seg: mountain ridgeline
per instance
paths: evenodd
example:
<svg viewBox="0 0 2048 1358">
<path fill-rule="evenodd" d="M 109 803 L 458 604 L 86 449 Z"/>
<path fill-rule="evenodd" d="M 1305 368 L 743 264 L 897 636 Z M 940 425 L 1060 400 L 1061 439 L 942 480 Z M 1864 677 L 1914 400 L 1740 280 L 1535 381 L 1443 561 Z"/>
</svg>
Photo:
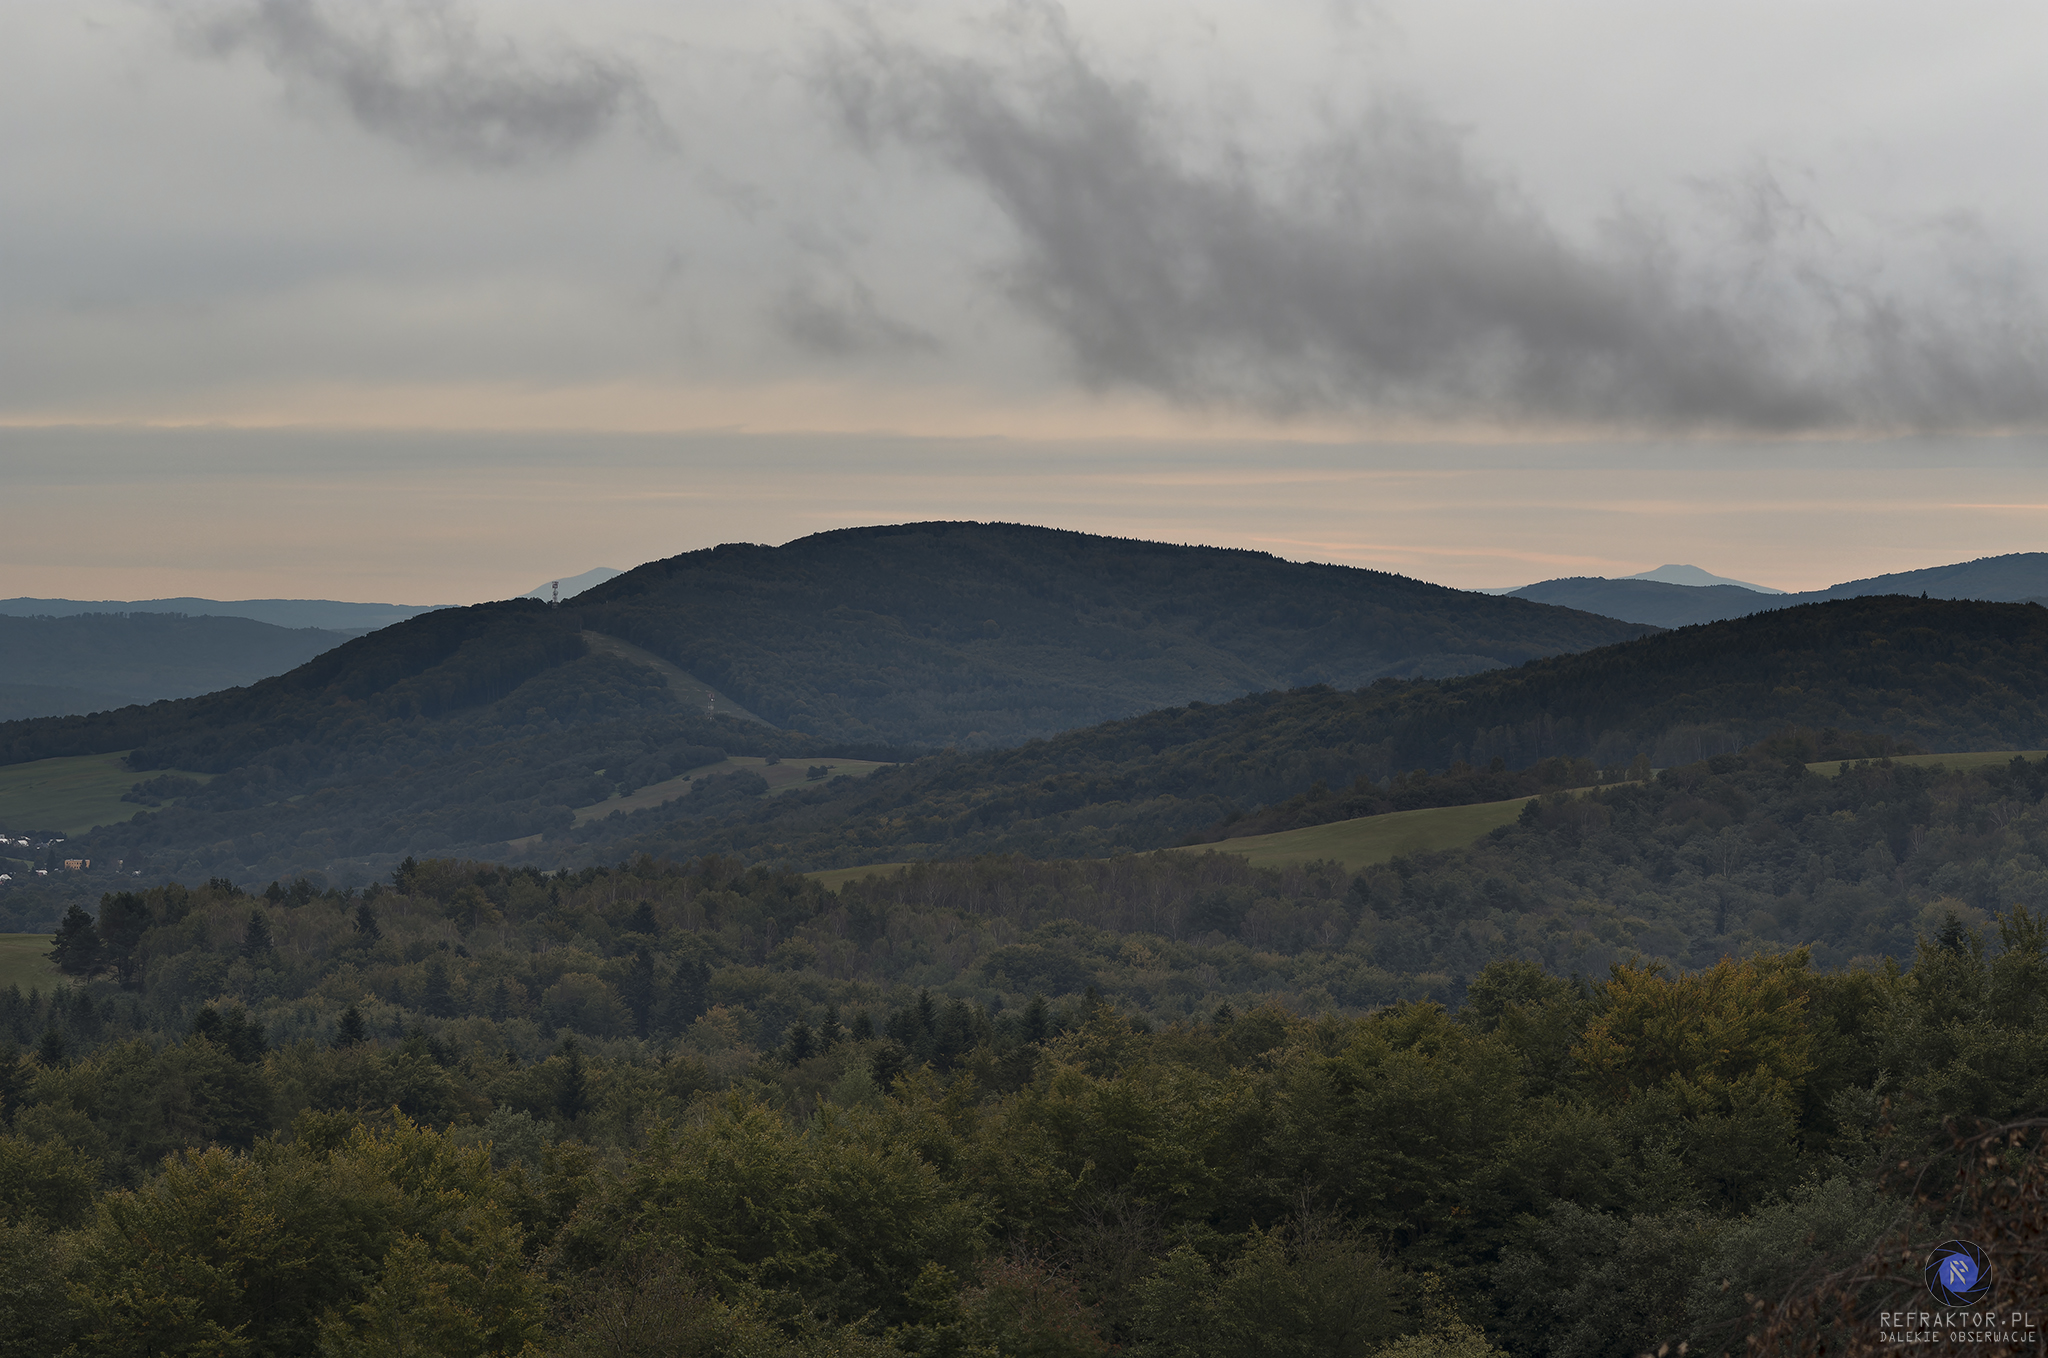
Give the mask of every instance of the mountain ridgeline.
<svg viewBox="0 0 2048 1358">
<path fill-rule="evenodd" d="M 730 545 L 652 563 L 593 588 L 559 611 L 527 599 L 433 612 L 359 639 L 244 692 L 54 723 L 0 725 L 0 762 L 148 746 L 141 767 L 177 760 L 213 770 L 255 741 L 323 740 L 337 721 L 353 729 L 363 717 L 434 716 L 499 700 L 517 684 L 584 655 L 581 631 L 620 638 L 678 666 L 775 723 L 830 741 L 918 748 L 1009 743 L 1165 706 L 1319 683 L 1353 687 L 1377 678 L 1470 673 L 1643 635 L 1647 628 L 1519 601 L 1489 598 L 1373 571 L 1286 562 L 1261 553 L 1147 543 L 1007 525 L 930 524 L 824 533 L 780 548 Z"/>
<path fill-rule="evenodd" d="M 771 721 L 827 738 L 917 746 L 1010 744 L 1163 706 L 1318 684 L 1354 688 L 1383 677 L 1439 677 L 1473 673 L 1643 635 L 1643 627 L 1471 594 L 1372 570 L 1287 562 L 1259 552 L 1145 542 L 1005 524 L 929 523 L 827 532 L 779 547 L 726 546 L 654 562 L 593 588 L 576 601 L 585 626 L 636 643 L 722 690 Z"/>
<path fill-rule="evenodd" d="M 449 692 L 438 675 L 466 646 L 503 637 L 440 638 L 450 657 L 363 699 L 334 699 L 320 739 L 272 743 L 256 717 L 167 731 L 140 745 L 131 763 L 221 772 L 173 805 L 85 837 L 91 852 L 190 880 L 323 870 L 339 881 L 372 880 L 406 853 L 460 853 L 555 867 L 614 860 L 631 853 L 727 855 L 815 868 L 1013 852 L 1039 857 L 1096 857 L 1198 841 L 1273 819 L 1319 784 L 1368 809 L 1413 804 L 1417 770 L 1524 769 L 1559 761 L 1613 771 L 1644 761 L 1667 767 L 1734 750 L 1788 726 L 1812 729 L 1818 749 L 1840 747 L 1842 732 L 1931 751 L 2048 747 L 2048 611 L 2037 606 L 1878 598 L 1805 606 L 1446 681 L 1384 680 L 1351 693 L 1323 686 L 1176 706 L 995 751 L 951 751 L 900 761 L 864 780 L 828 778 L 770 791 L 752 770 L 714 771 L 608 811 L 607 802 L 731 753 L 797 759 L 892 757 L 886 749 L 831 742 L 682 705 L 655 670 L 598 647 L 549 665 L 549 648 L 568 654 L 582 641 L 567 613 L 525 603 L 494 606 L 531 617 L 530 650 L 498 654 L 497 699 L 432 718 L 413 714 L 419 691 Z M 1419 785 L 1442 805 L 1470 799 L 1483 787 L 1551 784 L 1466 774 Z M 340 648 L 330 684 L 367 681 Z"/>
<path fill-rule="evenodd" d="M 191 616 L 167 612 L 83 613 L 60 616 L 16 616 L 0 612 L 0 721 L 112 709 L 170 698 L 192 697 L 247 684 L 287 671 L 350 639 L 350 633 L 313 627 L 288 628 L 235 616 Z"/>
<path fill-rule="evenodd" d="M 2005 602 L 2048 600 L 2048 552 L 2011 554 L 1845 582 L 1822 590 L 1771 595 L 1729 583 L 1695 586 L 1643 578 L 1568 577 L 1544 581 L 1512 591 L 1506 595 L 1667 628 L 1675 628 L 1816 602 L 1881 595 L 1898 595 Z"/>
</svg>

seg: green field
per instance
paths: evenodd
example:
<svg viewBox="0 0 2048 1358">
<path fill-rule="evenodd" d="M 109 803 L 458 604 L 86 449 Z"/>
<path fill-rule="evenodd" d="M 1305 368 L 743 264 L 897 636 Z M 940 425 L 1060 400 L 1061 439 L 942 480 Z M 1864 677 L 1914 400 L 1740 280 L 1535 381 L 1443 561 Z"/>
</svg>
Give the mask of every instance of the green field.
<svg viewBox="0 0 2048 1358">
<path fill-rule="evenodd" d="M 46 957 L 52 943 L 52 936 L 36 934 L 0 934 L 0 991 L 11 985 L 18 986 L 25 993 L 34 987 L 48 992 L 62 978 Z"/>
<path fill-rule="evenodd" d="M 830 890 L 836 890 L 846 882 L 891 872 L 912 865 L 906 862 L 894 862 L 854 867 L 814 871 L 803 874 Z"/>
<path fill-rule="evenodd" d="M 2009 763 L 2015 756 L 2023 756 L 2029 760 L 2040 759 L 2047 751 L 1997 751 L 1895 756 L 1889 762 L 1902 765 L 1925 766 L 1940 764 L 1951 770 L 1962 771 Z M 1842 765 L 1841 761 L 1826 761 L 1807 764 L 1809 770 L 1831 777 L 1838 775 Z"/>
<path fill-rule="evenodd" d="M 97 825 L 123 822 L 146 808 L 120 798 L 139 781 L 170 771 L 205 783 L 213 775 L 168 770 L 139 774 L 124 765 L 125 751 L 106 754 L 47 759 L 0 767 L 0 826 L 20 832 L 54 830 L 69 835 L 82 834 Z"/>
<path fill-rule="evenodd" d="M 1496 827 L 1514 823 L 1529 798 L 1523 797 L 1498 802 L 1394 812 L 1271 834 L 1244 837 L 1172 850 L 1178 852 L 1216 851 L 1245 855 L 1254 866 L 1273 867 L 1318 860 L 1335 860 L 1351 872 L 1408 853 L 1449 849 L 1468 845 Z"/>
<path fill-rule="evenodd" d="M 1398 854 L 1454 848 L 1473 842 L 1497 826 L 1514 823 L 1529 797 L 1460 807 L 1414 810 L 1354 819 L 1285 832 L 1225 840 L 1213 844 L 1177 847 L 1164 852 L 1221 852 L 1245 855 L 1254 866 L 1273 867 L 1318 860 L 1335 860 L 1351 870 L 1387 861 Z M 909 864 L 894 862 L 808 872 L 804 875 L 832 890 L 847 882 L 894 871 Z"/>
<path fill-rule="evenodd" d="M 575 810 L 576 825 L 617 812 L 629 812 L 660 805 L 686 794 L 694 781 L 711 776 L 748 768 L 763 776 L 772 795 L 844 775 L 861 778 L 886 765 L 882 762 L 850 759 L 814 759 L 792 758 L 771 766 L 764 757 L 737 756 L 640 789 L 628 797 L 617 797 Z M 807 778 L 808 768 L 823 765 L 831 772 L 817 781 Z"/>
</svg>

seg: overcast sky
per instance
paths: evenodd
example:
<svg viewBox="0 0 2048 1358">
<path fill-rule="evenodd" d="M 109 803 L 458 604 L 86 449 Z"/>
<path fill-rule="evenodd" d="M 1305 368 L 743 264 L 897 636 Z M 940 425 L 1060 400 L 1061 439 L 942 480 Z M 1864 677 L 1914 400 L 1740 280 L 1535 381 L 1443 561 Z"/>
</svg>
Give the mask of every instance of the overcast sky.
<svg viewBox="0 0 2048 1358">
<path fill-rule="evenodd" d="M 844 523 L 969 516 L 1252 547 L 1480 587 L 1686 561 L 1789 589 L 2039 545 L 2048 516 L 2048 184 L 2037 171 L 2048 114 L 2048 12 L 2035 5 L 1510 3 L 1110 3 L 1008 6 L 247 0 L 1 2 L 9 36 L 0 53 L 0 469 L 0 595 L 304 595 L 456 603 L 732 539 L 780 541 Z"/>
</svg>

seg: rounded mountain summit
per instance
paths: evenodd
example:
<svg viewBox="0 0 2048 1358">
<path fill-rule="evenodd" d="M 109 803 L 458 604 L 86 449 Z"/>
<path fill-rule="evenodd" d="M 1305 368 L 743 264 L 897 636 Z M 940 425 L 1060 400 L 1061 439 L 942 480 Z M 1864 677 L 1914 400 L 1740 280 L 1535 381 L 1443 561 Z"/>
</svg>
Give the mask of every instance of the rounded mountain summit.
<svg viewBox="0 0 2048 1358">
<path fill-rule="evenodd" d="M 920 746 L 1006 744 L 1157 708 L 1318 684 L 1354 689 L 1380 678 L 1435 678 L 1468 674 L 1625 640 L 1657 629 L 1519 599 L 1488 597 L 1364 568 L 1291 562 L 1257 551 L 1159 543 L 1012 524 L 936 522 L 829 531 L 778 546 L 726 545 L 655 561 L 591 588 L 574 601 L 586 629 L 620 638 L 667 660 L 778 725 L 836 738 Z"/>
</svg>

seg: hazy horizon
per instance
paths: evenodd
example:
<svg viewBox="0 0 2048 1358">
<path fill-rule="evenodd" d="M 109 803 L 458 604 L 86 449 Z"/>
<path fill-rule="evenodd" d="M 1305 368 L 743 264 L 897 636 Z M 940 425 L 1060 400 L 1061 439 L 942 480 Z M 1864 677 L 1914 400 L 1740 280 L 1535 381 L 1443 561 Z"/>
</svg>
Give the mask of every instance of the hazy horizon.
<svg viewBox="0 0 2048 1358">
<path fill-rule="evenodd" d="M 1530 11 L 1473 4 L 1023 4 L 966 16 L 947 6 L 466 3 L 461 0 L 210 0 L 177 7 L 99 0 L 79 7 L 16 6 L 0 67 L 0 122 L 9 128 L 10 250 L 0 265 L 0 479 L 12 510 L 0 593 L 86 598 L 319 596 L 402 601 L 479 599 L 554 574 L 867 522 L 990 517 L 1372 566 L 1468 588 L 1684 563 L 1789 590 L 2038 546 L 2048 505 L 2047 193 L 2025 172 L 2048 97 L 2035 72 L 2048 14 L 2016 3 L 1661 9 L 1585 0 Z"/>
</svg>

